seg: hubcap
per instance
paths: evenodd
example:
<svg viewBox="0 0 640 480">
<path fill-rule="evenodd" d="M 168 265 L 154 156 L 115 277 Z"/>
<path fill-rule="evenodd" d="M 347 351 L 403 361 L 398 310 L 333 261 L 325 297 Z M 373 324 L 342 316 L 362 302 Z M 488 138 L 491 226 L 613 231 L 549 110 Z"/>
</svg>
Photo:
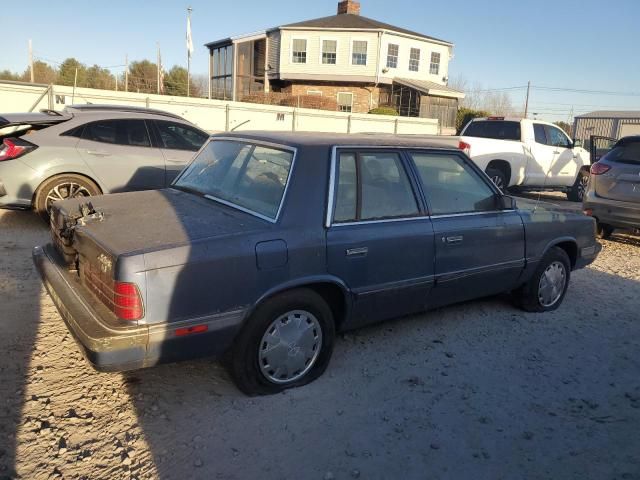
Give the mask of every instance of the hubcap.
<svg viewBox="0 0 640 480">
<path fill-rule="evenodd" d="M 281 315 L 266 329 L 259 346 L 258 356 L 260 369 L 265 378 L 273 383 L 284 384 L 292 382 L 302 377 L 312 368 L 318 357 L 322 346 L 322 332 L 320 324 L 315 316 L 309 312 L 301 310 L 294 310 Z"/>
<path fill-rule="evenodd" d="M 504 186 L 504 182 L 501 176 L 496 175 L 496 176 L 491 177 L 491 179 L 496 186 L 501 190 L 503 190 Z"/>
<path fill-rule="evenodd" d="M 68 182 L 61 183 L 53 187 L 48 193 L 46 199 L 46 204 L 48 210 L 54 202 L 66 199 L 84 197 L 91 197 L 91 192 L 86 188 L 78 183 Z"/>
<path fill-rule="evenodd" d="M 540 304 L 544 307 L 550 307 L 559 301 L 564 291 L 566 283 L 566 273 L 565 266 L 560 262 L 557 261 L 552 263 L 547 267 L 542 276 L 539 283 L 538 296 Z"/>
</svg>

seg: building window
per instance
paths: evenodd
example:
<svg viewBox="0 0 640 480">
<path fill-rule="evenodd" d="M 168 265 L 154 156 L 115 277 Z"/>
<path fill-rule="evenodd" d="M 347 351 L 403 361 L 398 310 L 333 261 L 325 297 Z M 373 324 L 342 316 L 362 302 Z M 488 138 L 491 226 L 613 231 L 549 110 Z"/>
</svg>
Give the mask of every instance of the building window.
<svg viewBox="0 0 640 480">
<path fill-rule="evenodd" d="M 307 95 L 312 96 L 322 96 L 323 94 L 323 92 L 318 90 L 307 90 Z"/>
<path fill-rule="evenodd" d="M 420 56 L 420 50 L 416 48 L 411 48 L 410 54 L 409 69 L 411 71 L 418 72 L 419 70 Z"/>
<path fill-rule="evenodd" d="M 307 58 L 307 39 L 293 39 L 292 44 L 292 63 L 306 64 Z"/>
<path fill-rule="evenodd" d="M 211 79 L 211 98 L 216 99 L 228 100 L 233 98 L 233 58 L 233 45 L 227 45 L 212 50 L 210 59 L 212 76 Z"/>
<path fill-rule="evenodd" d="M 352 48 L 352 65 L 367 65 L 367 49 L 368 45 L 367 41 L 359 41 L 355 40 L 357 41 L 353 41 Z"/>
<path fill-rule="evenodd" d="M 347 92 L 338 93 L 337 98 L 338 110 L 342 112 L 352 112 L 353 98 L 353 93 Z"/>
<path fill-rule="evenodd" d="M 337 58 L 337 41 L 333 40 L 322 40 L 322 64 L 326 64 L 335 65 Z"/>
<path fill-rule="evenodd" d="M 398 63 L 399 47 L 397 44 L 389 44 L 388 46 L 387 61 L 386 66 L 389 68 L 397 68 Z"/>
<path fill-rule="evenodd" d="M 439 73 L 440 61 L 441 56 L 440 53 L 434 52 L 432 52 L 431 55 L 430 68 L 429 73 L 430 71 L 430 74 L 438 75 Z"/>
</svg>

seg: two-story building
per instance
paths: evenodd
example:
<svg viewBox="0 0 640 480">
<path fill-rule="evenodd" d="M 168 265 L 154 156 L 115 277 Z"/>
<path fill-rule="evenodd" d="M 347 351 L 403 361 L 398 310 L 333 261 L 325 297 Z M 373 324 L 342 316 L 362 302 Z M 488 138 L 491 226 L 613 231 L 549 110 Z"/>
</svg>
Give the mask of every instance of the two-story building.
<svg viewBox="0 0 640 480">
<path fill-rule="evenodd" d="M 339 1 L 337 15 L 285 25 L 262 31 L 212 42 L 206 45 L 210 51 L 210 98 L 241 100 L 272 92 L 293 96 L 321 96 L 334 100 L 337 109 L 344 112 L 365 113 L 378 106 L 393 106 L 401 115 L 438 118 L 442 127 L 454 127 L 459 100 L 464 98 L 464 93 L 448 87 L 448 72 L 453 50 L 452 43 L 371 19 L 360 15 L 360 3 L 353 0 Z"/>
</svg>

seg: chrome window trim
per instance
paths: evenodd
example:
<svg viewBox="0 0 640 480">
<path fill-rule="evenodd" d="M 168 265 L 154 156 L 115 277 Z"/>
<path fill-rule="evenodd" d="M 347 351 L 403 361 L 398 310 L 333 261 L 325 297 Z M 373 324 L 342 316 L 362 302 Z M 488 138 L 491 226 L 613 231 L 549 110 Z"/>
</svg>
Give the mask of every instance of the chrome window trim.
<svg viewBox="0 0 640 480">
<path fill-rule="evenodd" d="M 494 210 L 478 212 L 470 212 L 450 214 L 442 214 L 432 215 L 428 218 L 434 219 L 447 218 L 451 218 L 467 216 L 476 216 L 488 214 L 494 214 L 515 212 L 515 209 L 507 209 L 505 210 Z"/>
<path fill-rule="evenodd" d="M 512 212 L 516 210 L 502 210 L 482 212 L 475 212 L 454 214 L 417 216 L 375 220 L 369 220 L 339 223 L 333 223 L 333 211 L 335 206 L 335 202 L 337 155 L 338 149 L 356 150 L 356 149 L 379 150 L 395 150 L 402 151 L 417 150 L 434 151 L 451 152 L 457 154 L 461 152 L 455 147 L 424 147 L 389 145 L 336 145 L 332 147 L 330 166 L 328 197 L 325 225 L 326 228 L 351 225 L 385 223 L 423 219 L 428 219 L 475 215 L 503 212 Z"/>
<path fill-rule="evenodd" d="M 298 149 L 289 145 L 280 144 L 271 142 L 241 137 L 236 137 L 216 136 L 209 139 L 201 149 L 201 151 L 212 142 L 220 140 L 225 141 L 233 141 L 239 143 L 246 143 L 252 145 L 263 146 L 286 151 L 292 152 L 293 156 L 286 183 L 278 209 L 274 219 L 268 216 L 214 196 L 206 194 L 203 197 L 220 203 L 274 224 L 278 222 L 281 214 L 294 171 L 298 154 Z M 186 166 L 183 171 L 174 183 L 183 175 L 186 170 Z M 194 157 L 193 161 L 200 151 Z"/>
</svg>

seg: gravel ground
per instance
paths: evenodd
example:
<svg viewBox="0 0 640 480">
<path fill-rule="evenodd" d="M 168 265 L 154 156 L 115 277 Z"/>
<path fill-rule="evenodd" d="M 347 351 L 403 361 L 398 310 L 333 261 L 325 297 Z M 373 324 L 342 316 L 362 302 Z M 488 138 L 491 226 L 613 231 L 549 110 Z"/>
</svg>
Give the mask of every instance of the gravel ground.
<svg viewBox="0 0 640 480">
<path fill-rule="evenodd" d="M 4 357 L 0 364 L 0 478 L 182 479 L 315 478 L 319 479 L 456 478 L 493 479 L 640 479 L 640 238 L 617 234 L 590 268 L 575 273 L 562 308 L 544 315 L 522 313 L 501 297 L 476 301 L 342 335 L 327 373 L 312 385 L 271 397 L 249 399 L 238 392 L 223 369 L 211 360 L 168 365 L 126 374 L 99 374 L 86 364 L 48 297 L 44 293 L 30 259 L 31 246 L 47 241 L 47 231 L 34 214 L 0 211 L 0 351 Z"/>
</svg>

